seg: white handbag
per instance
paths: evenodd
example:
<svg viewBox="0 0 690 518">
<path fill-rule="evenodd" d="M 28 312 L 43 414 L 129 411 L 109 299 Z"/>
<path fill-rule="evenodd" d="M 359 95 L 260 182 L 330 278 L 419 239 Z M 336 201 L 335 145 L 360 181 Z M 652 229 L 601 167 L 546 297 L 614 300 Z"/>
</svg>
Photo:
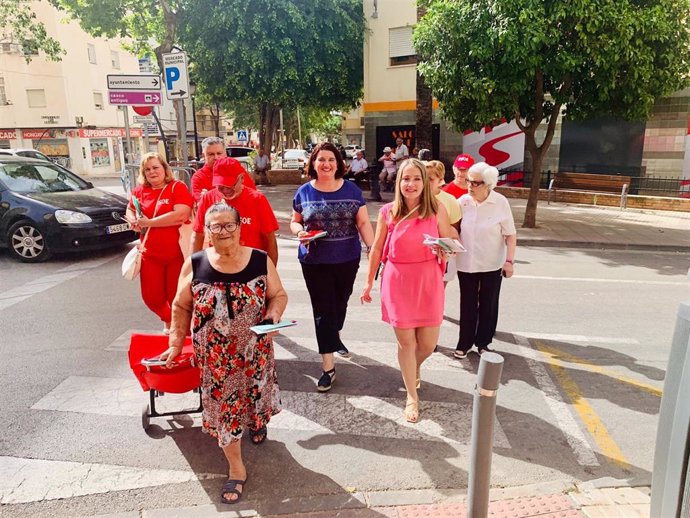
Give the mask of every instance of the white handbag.
<svg viewBox="0 0 690 518">
<path fill-rule="evenodd" d="M 135 279 L 139 275 L 141 267 L 142 255 L 145 250 L 145 244 L 152 228 L 149 228 L 146 232 L 140 244 L 134 247 L 128 252 L 123 260 L 121 268 L 123 278 L 130 281 Z M 159 194 L 156 204 L 153 216 L 155 218 L 158 206 L 158 202 L 166 188 L 163 188 Z"/>
</svg>

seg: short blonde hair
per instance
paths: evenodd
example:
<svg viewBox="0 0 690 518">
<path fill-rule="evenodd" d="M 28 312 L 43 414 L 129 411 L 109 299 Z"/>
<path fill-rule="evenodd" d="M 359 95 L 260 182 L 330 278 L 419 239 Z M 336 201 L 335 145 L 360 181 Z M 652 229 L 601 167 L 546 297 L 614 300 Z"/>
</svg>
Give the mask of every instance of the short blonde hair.
<svg viewBox="0 0 690 518">
<path fill-rule="evenodd" d="M 427 173 L 425 165 L 417 159 L 410 158 L 403 161 L 398 170 L 395 187 L 395 195 L 391 211 L 392 220 L 398 220 L 408 214 L 408 210 L 402 195 L 400 185 L 402 180 L 404 168 L 411 167 L 418 169 L 421 174 L 423 182 L 423 189 L 420 202 L 418 217 L 424 219 L 437 214 L 438 210 L 438 203 L 429 186 L 429 177 Z"/>
<path fill-rule="evenodd" d="M 445 178 L 445 167 L 443 163 L 438 160 L 432 160 L 426 162 L 427 171 L 439 179 L 444 180 Z"/>
<path fill-rule="evenodd" d="M 146 178 L 144 170 L 148 161 L 152 159 L 157 159 L 166 171 L 164 180 L 166 184 L 175 179 L 171 167 L 163 156 L 154 152 L 144 154 L 140 163 L 139 172 L 137 180 L 138 184 L 150 187 L 150 184 Z"/>
</svg>

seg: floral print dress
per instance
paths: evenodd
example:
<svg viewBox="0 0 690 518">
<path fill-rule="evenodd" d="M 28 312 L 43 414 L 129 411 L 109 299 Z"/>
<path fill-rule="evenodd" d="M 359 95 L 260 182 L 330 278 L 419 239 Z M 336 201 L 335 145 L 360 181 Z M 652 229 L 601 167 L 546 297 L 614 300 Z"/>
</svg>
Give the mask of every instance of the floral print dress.
<svg viewBox="0 0 690 518">
<path fill-rule="evenodd" d="M 265 314 L 267 278 L 267 257 L 265 252 L 252 250 L 250 261 L 243 271 L 231 274 L 219 272 L 212 267 L 204 251 L 192 255 L 193 276 L 192 287 L 194 304 L 192 325 L 194 349 L 201 372 L 201 382 L 203 409 L 203 431 L 217 438 L 220 447 L 224 447 L 241 438 L 246 426 L 256 431 L 267 424 L 272 416 L 280 411 L 280 398 L 274 359 L 272 340 L 265 335 L 257 336 L 249 328 L 263 320 Z"/>
</svg>

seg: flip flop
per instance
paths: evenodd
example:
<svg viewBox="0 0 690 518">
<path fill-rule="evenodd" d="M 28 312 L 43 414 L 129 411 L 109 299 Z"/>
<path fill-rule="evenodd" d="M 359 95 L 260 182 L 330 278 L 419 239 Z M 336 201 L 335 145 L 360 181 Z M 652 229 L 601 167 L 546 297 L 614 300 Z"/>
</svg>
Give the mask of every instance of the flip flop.
<svg viewBox="0 0 690 518">
<path fill-rule="evenodd" d="M 246 477 L 244 480 L 234 479 L 228 479 L 223 486 L 221 491 L 221 495 L 220 499 L 222 504 L 234 504 L 238 502 L 241 498 L 244 490 L 244 486 L 246 482 Z M 225 497 L 227 493 L 237 495 L 236 499 L 232 500 Z M 237 486 L 242 484 L 242 489 L 238 491 Z"/>
<path fill-rule="evenodd" d="M 249 429 L 249 433 L 252 444 L 258 445 L 264 442 L 267 438 L 267 429 L 265 425 L 260 428 L 256 430 Z"/>
</svg>

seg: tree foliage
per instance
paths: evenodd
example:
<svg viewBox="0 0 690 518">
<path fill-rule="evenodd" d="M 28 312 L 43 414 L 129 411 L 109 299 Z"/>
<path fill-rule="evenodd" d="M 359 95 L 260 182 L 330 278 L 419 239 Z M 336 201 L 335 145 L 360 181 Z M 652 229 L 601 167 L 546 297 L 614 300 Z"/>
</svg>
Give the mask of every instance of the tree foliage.
<svg viewBox="0 0 690 518">
<path fill-rule="evenodd" d="M 551 142 L 558 112 L 564 107 L 564 116 L 580 120 L 603 115 L 611 115 L 627 119 L 645 119 L 649 114 L 656 99 L 687 86 L 690 63 L 689 1 L 685 0 L 424 0 L 428 11 L 415 30 L 414 43 L 423 60 L 417 65 L 439 101 L 444 117 L 459 130 L 476 129 L 501 119 L 516 119 L 525 133 L 527 150 L 532 155 L 533 171 L 539 172 L 543 157 Z M 535 173 L 523 226 L 535 226 L 539 175 Z M 544 141 L 538 145 L 534 135 L 543 120 L 549 122 Z"/>
<path fill-rule="evenodd" d="M 361 0 L 212 0 L 186 0 L 186 5 L 179 17 L 180 42 L 198 67 L 200 80 L 212 98 L 221 98 L 230 103 L 253 103 L 260 107 L 263 146 L 277 123 L 277 109 L 316 106 L 327 109 L 354 107 L 362 95 L 363 77 L 363 41 L 365 26 Z"/>
<path fill-rule="evenodd" d="M 27 63 L 31 61 L 32 54 L 42 50 L 48 60 L 60 61 L 64 51 L 57 40 L 48 35 L 44 24 L 37 20 L 36 14 L 32 12 L 30 3 L 19 0 L 0 0 L 0 42 L 18 44 L 24 50 Z"/>
</svg>

